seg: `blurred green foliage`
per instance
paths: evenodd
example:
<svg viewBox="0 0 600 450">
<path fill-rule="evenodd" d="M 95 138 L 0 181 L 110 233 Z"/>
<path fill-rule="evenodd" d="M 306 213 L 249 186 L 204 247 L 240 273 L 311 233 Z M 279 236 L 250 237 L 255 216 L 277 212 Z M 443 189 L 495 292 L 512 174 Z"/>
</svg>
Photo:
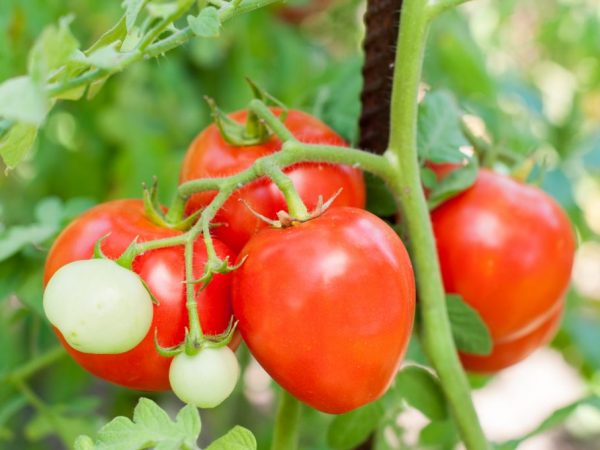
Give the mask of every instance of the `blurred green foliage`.
<svg viewBox="0 0 600 450">
<path fill-rule="evenodd" d="M 288 105 L 314 113 L 351 141 L 356 141 L 359 105 L 363 1 L 340 0 L 296 25 L 283 22 L 275 8 L 253 13 L 229 23 L 219 39 L 199 39 L 156 60 L 144 61 L 110 79 L 93 101 L 62 102 L 51 114 L 26 162 L 0 177 L 0 377 L 58 345 L 41 312 L 41 285 L 44 256 L 55 235 L 72 217 L 89 206 L 108 199 L 140 196 L 142 183 L 158 176 L 162 201 L 167 202 L 176 186 L 180 161 L 190 141 L 210 120 L 203 96 L 210 95 L 227 111 L 242 108 L 251 96 L 243 77 L 250 77 Z M 480 0 L 457 12 L 446 13 L 432 28 L 423 76 L 429 87 L 453 91 L 464 111 L 483 120 L 486 138 L 492 146 L 519 159 L 532 155 L 544 174 L 541 185 L 564 205 L 576 226 L 582 243 L 599 240 L 585 215 L 586 204 L 577 193 L 582 181 L 600 184 L 600 16 L 595 0 L 502 1 Z M 67 358 L 63 358 L 19 388 L 0 382 L 0 448 L 33 449 L 61 448 L 79 434 L 94 434 L 101 423 L 118 414 L 130 415 L 139 395 L 91 378 Z M 26 72 L 26 54 L 43 27 L 72 12 L 76 16 L 71 28 L 80 41 L 87 45 L 116 22 L 120 13 L 120 2 L 83 2 L 75 0 L 3 0 L 0 4 L 0 81 Z M 564 324 L 555 344 L 590 383 L 598 383 L 594 376 L 600 369 L 600 310 L 597 299 L 587 298 L 572 288 Z M 260 448 L 268 448 L 273 408 L 252 406 L 241 386 L 232 399 L 216 411 L 202 412 L 203 438 L 208 442 L 238 423 L 255 432 Z M 313 411 L 305 411 L 302 448 L 327 449 L 325 423 L 331 419 Z M 446 422 L 437 422 L 423 432 L 424 443 L 444 434 L 456 439 Z M 171 394 L 152 395 L 170 412 L 181 407 Z M 400 436 L 404 433 L 394 425 L 393 432 Z M 247 353 L 241 354 L 244 364 L 249 360 Z"/>
</svg>

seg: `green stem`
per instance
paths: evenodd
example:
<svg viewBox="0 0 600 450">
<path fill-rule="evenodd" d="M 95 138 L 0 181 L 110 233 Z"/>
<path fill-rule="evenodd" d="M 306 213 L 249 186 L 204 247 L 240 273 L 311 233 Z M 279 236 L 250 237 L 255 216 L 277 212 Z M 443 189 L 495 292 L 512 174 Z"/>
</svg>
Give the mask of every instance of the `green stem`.
<svg viewBox="0 0 600 450">
<path fill-rule="evenodd" d="M 13 380 L 14 384 L 32 406 L 42 415 L 46 417 L 52 428 L 53 432 L 57 434 L 63 443 L 65 448 L 69 448 L 72 446 L 71 435 L 54 411 L 39 398 L 23 380 Z"/>
<path fill-rule="evenodd" d="M 289 393 L 282 389 L 280 392 L 279 404 L 274 429 L 274 433 L 271 450 L 296 450 L 298 447 L 299 423 L 300 421 L 301 403 Z"/>
<path fill-rule="evenodd" d="M 204 336 L 199 318 L 196 299 L 196 286 L 188 281 L 194 280 L 193 266 L 194 246 L 194 239 L 188 239 L 185 244 L 185 265 L 186 279 L 188 282 L 186 285 L 186 307 L 188 315 L 189 329 L 191 340 L 193 344 L 200 342 Z"/>
<path fill-rule="evenodd" d="M 296 141 L 288 141 L 284 143 L 281 151 L 259 159 L 250 168 L 231 176 L 219 178 L 208 178 L 188 181 L 179 186 L 179 195 L 184 196 L 189 196 L 195 193 L 220 189 L 225 185 L 238 187 L 249 183 L 265 175 L 261 167 L 272 165 L 281 168 L 289 167 L 300 162 L 316 162 L 336 164 L 346 164 L 370 172 L 388 182 L 392 181 L 395 175 L 388 160 L 381 156 L 350 148 L 327 145 L 307 144 Z"/>
<path fill-rule="evenodd" d="M 468 450 L 486 450 L 491 448 L 484 435 L 471 399 L 469 385 L 457 355 L 446 308 L 445 296 L 430 218 L 425 197 L 421 186 L 417 153 L 417 135 L 418 93 L 429 22 L 428 4 L 422 0 L 404 0 L 396 56 L 391 105 L 391 129 L 389 147 L 384 156 L 391 162 L 396 175 L 391 187 L 402 212 L 402 221 L 408 232 L 410 248 L 419 294 L 419 304 L 423 324 L 422 335 L 424 348 L 438 375 L 463 440 Z"/>
<path fill-rule="evenodd" d="M 67 353 L 62 346 L 58 346 L 51 349 L 7 373 L 0 375 L 0 385 L 7 381 L 25 380 L 39 371 L 56 362 L 68 354 Z"/>
<path fill-rule="evenodd" d="M 432 20 L 433 19 L 442 13 L 458 6 L 470 0 L 433 0 L 430 5 L 428 9 L 427 20 Z"/>
<path fill-rule="evenodd" d="M 176 193 L 165 217 L 166 221 L 171 224 L 175 224 L 183 220 L 187 198 L 183 197 Z"/>
<path fill-rule="evenodd" d="M 184 234 L 183 234 L 170 237 L 138 243 L 136 245 L 135 251 L 136 255 L 152 250 L 167 247 L 177 246 L 180 245 L 184 245 L 188 237 Z"/>
<path fill-rule="evenodd" d="M 292 133 L 288 130 L 280 119 L 272 113 L 270 109 L 262 101 L 255 99 L 249 103 L 249 109 L 255 113 L 258 117 L 264 121 L 267 125 L 283 142 L 288 141 L 296 141 L 296 140 Z"/>
<path fill-rule="evenodd" d="M 92 69 L 79 76 L 56 83 L 51 84 L 47 86 L 46 93 L 50 98 L 79 87 L 85 86 L 94 81 L 111 75 L 140 60 L 150 58 L 161 56 L 165 53 L 182 45 L 196 36 L 189 26 L 186 27 L 176 32 L 165 38 L 151 44 L 148 42 L 144 42 L 144 48 L 132 53 L 128 58 L 121 62 L 118 70 L 111 71 L 103 69 Z M 237 6 L 232 3 L 228 3 L 218 11 L 222 23 L 235 17 L 269 5 L 280 0 L 246 0 Z M 154 39 L 158 37 L 158 34 L 151 37 Z M 161 28 L 165 24 L 161 22 Z M 166 24 L 167 26 L 173 21 Z"/>
<path fill-rule="evenodd" d="M 296 189 L 290 177 L 287 176 L 280 168 L 270 164 L 264 166 L 264 172 L 276 185 L 283 194 L 288 207 L 288 211 L 293 218 L 300 220 L 307 220 L 310 216 L 308 211 Z"/>
</svg>

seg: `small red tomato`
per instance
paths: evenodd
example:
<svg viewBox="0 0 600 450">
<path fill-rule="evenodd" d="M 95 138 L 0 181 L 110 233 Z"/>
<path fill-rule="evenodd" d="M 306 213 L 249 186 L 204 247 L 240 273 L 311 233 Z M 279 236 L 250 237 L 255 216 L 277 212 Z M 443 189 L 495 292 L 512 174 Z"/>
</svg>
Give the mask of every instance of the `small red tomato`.
<svg viewBox="0 0 600 450">
<path fill-rule="evenodd" d="M 402 241 L 387 224 L 369 212 L 354 207 L 332 208 L 319 217 L 284 229 L 266 228 L 257 233 L 242 250 L 240 258 L 248 257 L 234 274 L 233 295 L 234 314 L 239 321 L 238 327 L 251 352 L 274 380 L 300 400 L 319 410 L 330 413 L 343 413 L 377 399 L 388 387 L 406 349 L 410 337 L 415 307 L 415 286 L 411 263 Z"/>
<path fill-rule="evenodd" d="M 561 307 L 563 296 L 568 286 L 574 257 L 575 245 L 573 230 L 566 214 L 554 200 L 541 190 L 487 170 L 481 170 L 474 185 L 456 197 L 444 203 L 432 212 L 432 220 L 446 293 L 460 294 L 468 304 L 477 310 L 489 328 L 495 345 L 511 342 L 513 358 L 504 357 L 501 364 L 496 361 L 496 349 L 487 359 L 490 368 L 507 366 L 521 359 L 533 341 L 524 338 L 547 324 Z M 470 357 L 464 359 L 466 368 L 471 370 Z M 480 370 L 481 364 L 472 370 Z"/>
<path fill-rule="evenodd" d="M 189 148 L 182 166 L 180 181 L 184 182 L 200 178 L 228 176 L 239 172 L 251 166 L 256 159 L 281 150 L 281 141 L 275 137 L 260 145 L 238 147 L 228 144 L 221 135 L 216 125 L 212 124 L 199 134 Z M 277 211 L 288 210 L 283 195 L 273 183 L 265 179 L 257 181 L 239 190 L 229 199 L 218 213 L 214 221 L 222 225 L 214 230 L 214 235 L 235 251 L 239 251 L 255 232 L 264 227 L 265 223 L 256 217 L 241 200 L 266 217 L 275 219 Z M 305 163 L 284 170 L 292 180 L 302 199 L 309 209 L 313 209 L 317 204 L 320 195 L 325 201 L 341 189 L 340 193 L 334 202 L 333 206 L 351 206 L 361 208 L 365 206 L 365 189 L 362 172 L 352 167 L 340 165 Z M 307 143 L 335 145 L 341 146 L 346 145 L 342 138 L 319 120 L 301 111 L 289 110 L 284 124 L 298 140 Z M 194 194 L 187 205 L 187 212 L 190 213 L 208 204 L 217 194 L 213 191 Z M 243 123 L 248 115 L 246 110 L 234 113 L 230 116 L 233 120 Z M 281 109 L 273 108 L 274 114 L 281 115 Z"/>
<path fill-rule="evenodd" d="M 118 354 L 95 354 L 79 352 L 68 345 L 58 330 L 57 335 L 71 356 L 83 367 L 93 374 L 106 380 L 129 388 L 141 390 L 169 390 L 169 367 L 172 358 L 163 357 L 156 352 L 154 342 L 155 328 L 160 345 L 164 347 L 174 346 L 182 342 L 188 322 L 185 300 L 184 253 L 183 246 L 152 250 L 139 255 L 133 262 L 133 270 L 144 280 L 158 303 L 154 308 L 152 324 L 146 337 L 132 350 Z M 61 233 L 50 250 L 45 266 L 44 286 L 59 268 L 73 261 L 92 258 L 95 242 L 102 237 L 108 235 L 101 243 L 102 250 L 110 258 L 117 258 L 136 237 L 141 242 L 177 235 L 182 232 L 159 227 L 148 220 L 144 213 L 144 208 L 141 200 L 118 200 L 99 205 L 78 217 Z M 224 332 L 231 318 L 230 279 L 229 275 L 217 275 L 205 290 L 198 289 L 196 297 L 203 330 L 206 334 L 213 335 Z M 207 257 L 203 242 L 199 238 L 194 253 L 194 266 L 195 276 L 201 276 Z M 215 247 L 219 257 L 234 256 L 224 244 L 215 239 Z"/>
</svg>

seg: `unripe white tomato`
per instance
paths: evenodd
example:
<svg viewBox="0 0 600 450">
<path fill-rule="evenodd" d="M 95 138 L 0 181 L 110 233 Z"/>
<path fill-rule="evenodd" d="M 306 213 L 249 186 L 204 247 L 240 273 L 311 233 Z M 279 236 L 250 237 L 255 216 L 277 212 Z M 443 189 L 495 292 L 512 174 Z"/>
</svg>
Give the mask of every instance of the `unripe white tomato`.
<svg viewBox="0 0 600 450">
<path fill-rule="evenodd" d="M 49 320 L 61 333 L 70 346 L 81 352 L 100 354 L 113 354 L 122 353 L 132 349 L 141 342 L 148 332 L 153 318 L 153 308 L 151 296 L 137 274 L 120 266 L 116 262 L 105 259 L 91 259 L 72 262 L 60 268 L 49 281 L 44 292 L 43 302 L 44 310 Z"/>
<path fill-rule="evenodd" d="M 240 370 L 238 362 L 233 351 L 228 346 L 217 348 L 206 348 L 191 357 L 184 352 L 174 357 L 170 367 L 169 377 L 172 390 L 181 400 L 200 408 L 212 408 L 217 406 L 230 396 L 239 378 Z"/>
</svg>

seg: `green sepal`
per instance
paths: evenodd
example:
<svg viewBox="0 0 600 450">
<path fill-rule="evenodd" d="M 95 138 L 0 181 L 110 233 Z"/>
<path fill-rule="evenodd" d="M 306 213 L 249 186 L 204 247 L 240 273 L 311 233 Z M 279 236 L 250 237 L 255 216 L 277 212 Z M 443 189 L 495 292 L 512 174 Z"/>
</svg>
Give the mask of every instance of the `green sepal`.
<svg viewBox="0 0 600 450">
<path fill-rule="evenodd" d="M 229 117 L 222 111 L 218 107 L 216 103 L 212 98 L 205 96 L 205 100 L 209 106 L 213 120 L 225 142 L 233 146 L 247 146 L 258 145 L 268 141 L 272 137 L 266 126 L 261 123 L 248 125 L 254 120 L 250 117 L 254 114 L 249 113 L 246 125 L 238 123 Z"/>
<path fill-rule="evenodd" d="M 117 264 L 129 270 L 133 270 L 132 269 L 133 260 L 137 257 L 139 253 L 137 247 L 137 243 L 138 237 L 136 237 L 129 245 L 121 255 L 115 260 Z"/>
<path fill-rule="evenodd" d="M 152 303 L 157 306 L 161 305 L 160 304 L 160 303 L 153 293 L 149 286 L 145 280 L 139 276 L 138 276 L 142 284 L 147 291 L 151 298 Z"/>
<path fill-rule="evenodd" d="M 213 348 L 218 348 L 226 346 L 230 343 L 232 339 L 238 324 L 238 320 L 237 322 L 232 315 L 230 321 L 227 328 L 224 332 L 217 335 L 206 335 L 205 340 L 202 344 L 202 347 Z"/>
<path fill-rule="evenodd" d="M 157 179 L 154 177 L 152 184 L 149 188 L 144 182 L 143 187 L 143 197 L 144 211 L 146 216 L 150 221 L 159 226 L 169 228 L 169 225 L 158 201 L 157 190 Z"/>
<path fill-rule="evenodd" d="M 173 357 L 183 352 L 184 351 L 183 347 L 183 343 L 170 347 L 164 347 L 159 344 L 158 339 L 158 330 L 159 329 L 155 328 L 154 337 L 154 345 L 156 350 L 161 356 L 168 357 Z M 187 328 L 186 329 L 186 338 L 188 333 Z"/>
<path fill-rule="evenodd" d="M 95 242 L 94 247 L 93 255 L 95 259 L 110 259 L 104 253 L 101 248 L 101 243 L 111 234 L 109 233 L 108 233 L 101 237 Z"/>
<path fill-rule="evenodd" d="M 245 261 L 248 255 L 245 255 L 240 262 L 234 265 L 230 265 L 229 259 L 228 255 L 224 260 L 217 258 L 209 259 L 206 264 L 204 270 L 203 275 L 197 279 L 193 280 L 187 280 L 186 284 L 203 284 L 202 289 L 204 289 L 211 281 L 215 274 L 226 274 L 238 269 Z"/>
</svg>

